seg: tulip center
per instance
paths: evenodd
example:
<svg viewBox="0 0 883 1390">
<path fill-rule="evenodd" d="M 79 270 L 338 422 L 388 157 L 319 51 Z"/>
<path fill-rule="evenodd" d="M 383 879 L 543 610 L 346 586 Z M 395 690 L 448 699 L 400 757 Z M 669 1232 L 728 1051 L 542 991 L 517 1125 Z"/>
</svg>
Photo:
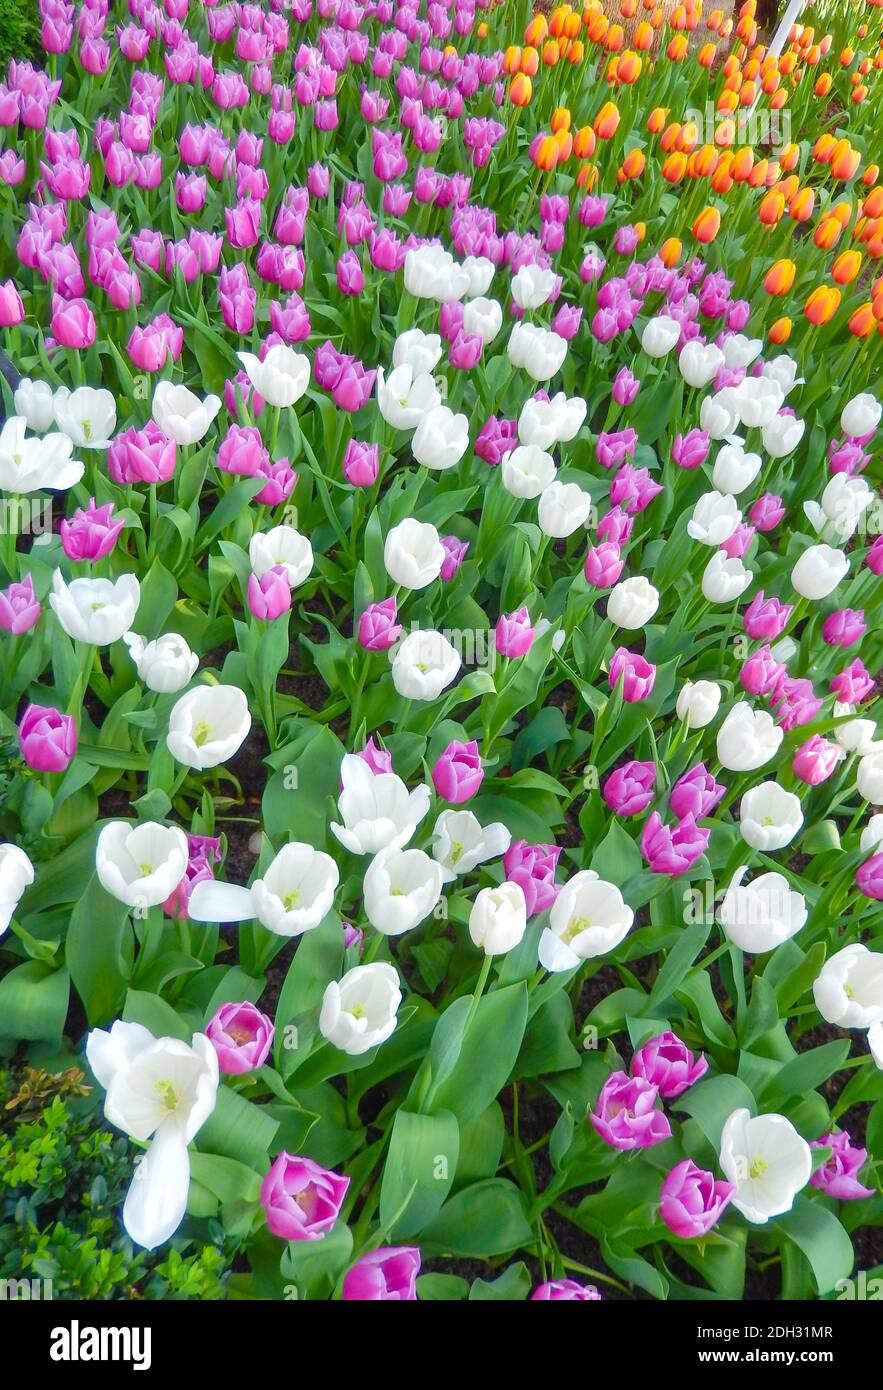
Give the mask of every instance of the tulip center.
<svg viewBox="0 0 883 1390">
<path fill-rule="evenodd" d="M 843 985 L 844 993 L 848 999 L 856 999 L 855 991 L 848 982 Z"/>
<path fill-rule="evenodd" d="M 364 1006 L 360 1004 L 356 1004 L 350 1009 L 351 1016 L 355 1019 L 360 1019 L 366 1017 Z"/>
<path fill-rule="evenodd" d="M 244 1046 L 252 1041 L 252 1034 L 246 1029 L 239 1026 L 232 1026 L 226 1030 L 228 1035 L 237 1047 Z"/>
<path fill-rule="evenodd" d="M 394 897 L 398 897 L 406 895 L 404 890 L 398 887 L 392 886 L 389 891 L 389 896 Z"/>
<path fill-rule="evenodd" d="M 147 877 L 155 871 L 155 865 L 148 863 L 139 863 L 138 866 L 141 877 Z"/>
<path fill-rule="evenodd" d="M 294 890 L 283 894 L 282 899 L 286 911 L 290 911 L 299 906 L 302 895 L 299 890 Z"/>
<path fill-rule="evenodd" d="M 160 1098 L 162 1105 L 170 1111 L 174 1111 L 178 1105 L 178 1098 L 173 1081 L 166 1079 L 158 1079 L 155 1083 L 155 1088 Z"/>
<path fill-rule="evenodd" d="M 202 720 L 195 726 L 193 733 L 193 741 L 197 747 L 202 747 L 208 742 L 211 736 L 211 727 L 206 721 Z"/>
<path fill-rule="evenodd" d="M 464 850 L 464 845 L 460 842 L 455 842 L 452 847 L 449 855 L 450 863 L 453 865 L 457 863 L 462 855 Z"/>
<path fill-rule="evenodd" d="M 96 601 L 91 603 L 90 608 L 93 612 L 101 611 L 105 606 L 101 601 Z"/>
<path fill-rule="evenodd" d="M 82 429 L 85 441 L 90 441 L 93 436 L 91 421 L 85 418 L 82 422 Z"/>
<path fill-rule="evenodd" d="M 566 944 L 572 943 L 574 939 L 591 925 L 588 919 L 583 916 L 575 916 L 571 920 L 561 939 Z"/>
<path fill-rule="evenodd" d="M 752 1180 L 760 1178 L 767 1170 L 769 1166 L 766 1160 L 759 1156 L 755 1156 L 751 1161 L 749 1167 L 749 1176 Z"/>
</svg>

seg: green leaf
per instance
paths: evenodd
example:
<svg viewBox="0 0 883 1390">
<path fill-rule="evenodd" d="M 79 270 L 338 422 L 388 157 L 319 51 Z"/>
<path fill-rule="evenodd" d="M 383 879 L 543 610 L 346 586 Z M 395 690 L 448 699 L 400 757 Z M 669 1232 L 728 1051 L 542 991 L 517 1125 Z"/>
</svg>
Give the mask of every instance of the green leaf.
<svg viewBox="0 0 883 1390">
<path fill-rule="evenodd" d="M 518 983 L 485 995 L 480 1001 L 452 1066 L 441 1084 L 434 1087 L 432 1113 L 449 1109 L 463 1125 L 485 1110 L 507 1082 L 514 1068 L 526 1027 L 528 999 L 525 983 Z M 445 1029 L 448 1014 L 457 1009 L 456 1021 L 462 1028 L 462 1005 L 469 1000 L 459 1000 L 440 1019 L 436 1032 Z M 432 1052 L 436 1055 L 436 1040 L 434 1035 Z"/>
<path fill-rule="evenodd" d="M 399 1109 L 394 1120 L 381 1188 L 380 1205 L 380 1221 L 393 1241 L 417 1235 L 438 1212 L 451 1189 L 458 1163 L 460 1136 L 456 1118 L 449 1111 L 441 1111 L 429 1116 Z M 407 1199 L 407 1205 L 393 1227 L 392 1223 Z"/>
<path fill-rule="evenodd" d="M 532 1283 L 530 1274 L 524 1263 L 520 1261 L 511 1265 L 495 1280 L 476 1279 L 472 1285 L 469 1294 L 470 1301 L 525 1301 L 530 1293 Z"/>
<path fill-rule="evenodd" d="M 746 1108 L 754 1115 L 757 1109 L 753 1093 L 738 1077 L 727 1074 L 721 1074 L 701 1081 L 671 1103 L 673 1108 L 684 1111 L 693 1118 L 715 1151 L 719 1151 L 721 1134 L 724 1124 L 734 1110 Z"/>
<path fill-rule="evenodd" d="M 805 1094 L 816 1089 L 840 1068 L 849 1055 L 852 1041 L 848 1038 L 831 1042 L 801 1054 L 783 1066 L 773 1081 L 765 1098 L 771 1102 Z"/>
<path fill-rule="evenodd" d="M 68 1008 L 70 979 L 66 969 L 56 969 L 42 961 L 29 961 L 10 970 L 0 981 L 0 1036 L 20 1041 L 40 1041 L 56 1046 L 60 1045 Z"/>
<path fill-rule="evenodd" d="M 268 1152 L 278 1129 L 278 1122 L 262 1107 L 250 1102 L 223 1083 L 218 1090 L 215 1108 L 199 1132 L 196 1141 L 200 1152 L 216 1154 L 234 1159 L 264 1175 L 269 1165 Z"/>
<path fill-rule="evenodd" d="M 106 1024 L 117 1015 L 126 992 L 133 951 L 133 936 L 127 906 L 107 893 L 94 873 L 85 891 L 72 910 L 66 943 L 66 960 L 72 982 L 83 1003 L 90 1026 Z"/>
<path fill-rule="evenodd" d="M 850 1237 L 836 1216 L 824 1206 L 799 1194 L 791 1211 L 775 1220 L 775 1224 L 800 1250 L 809 1262 L 819 1295 L 831 1293 L 840 1281 L 849 1278 L 853 1270 L 854 1252 Z"/>
<path fill-rule="evenodd" d="M 422 1246 L 435 1246 L 441 1251 L 465 1257 L 488 1258 L 507 1253 L 533 1241 L 532 1232 L 527 1220 L 520 1191 L 514 1184 L 504 1179 L 495 1178 L 471 1185 L 449 1198 L 433 1221 L 422 1230 L 421 1241 Z"/>
</svg>

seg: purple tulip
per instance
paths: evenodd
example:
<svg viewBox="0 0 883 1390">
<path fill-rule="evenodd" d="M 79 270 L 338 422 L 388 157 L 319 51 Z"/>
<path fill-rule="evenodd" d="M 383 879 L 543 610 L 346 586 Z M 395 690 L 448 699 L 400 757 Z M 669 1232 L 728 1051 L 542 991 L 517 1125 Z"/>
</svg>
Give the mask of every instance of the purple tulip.
<svg viewBox="0 0 883 1390">
<path fill-rule="evenodd" d="M 724 785 L 716 783 L 713 777 L 708 773 L 704 763 L 700 763 L 683 774 L 674 785 L 669 796 L 669 806 L 673 814 L 679 819 L 691 813 L 696 819 L 709 816 L 724 795 L 726 789 Z"/>
<path fill-rule="evenodd" d="M 77 746 L 76 724 L 73 717 L 62 713 L 53 707 L 30 704 L 22 716 L 18 730 L 18 737 L 21 753 L 28 766 L 35 771 L 55 773 L 65 771 L 74 758 Z"/>
<path fill-rule="evenodd" d="M 657 1087 L 641 1078 L 629 1077 L 625 1072 L 619 1071 L 611 1074 L 604 1083 L 594 1109 L 589 1111 L 589 1117 L 594 1128 L 607 1143 L 620 1150 L 629 1150 L 652 1146 L 671 1137 L 671 1128 L 667 1116 L 655 1106 L 659 1093 Z"/>
<path fill-rule="evenodd" d="M 656 772 L 655 764 L 651 762 L 629 761 L 612 772 L 605 781 L 602 788 L 602 796 L 607 805 L 615 814 L 627 817 L 635 815 L 646 808 L 653 801 Z"/>
<path fill-rule="evenodd" d="M 867 630 L 864 611 L 845 608 L 834 611 L 828 615 L 822 624 L 822 637 L 826 644 L 845 648 L 861 640 Z"/>
<path fill-rule="evenodd" d="M 640 1077 L 657 1087 L 661 1096 L 666 1099 L 674 1099 L 698 1081 L 708 1070 L 708 1060 L 701 1054 L 696 1058 L 681 1040 L 672 1031 L 667 1031 L 650 1039 L 634 1053 L 631 1066 L 631 1075 Z"/>
<path fill-rule="evenodd" d="M 669 1172 L 662 1185 L 660 1197 L 660 1217 L 674 1234 L 684 1240 L 705 1236 L 719 1220 L 737 1188 L 731 1183 L 715 1179 L 713 1173 L 701 1169 L 690 1159 L 684 1159 Z"/>
<path fill-rule="evenodd" d="M 766 532 L 774 529 L 785 516 L 785 509 L 781 499 L 778 495 L 766 492 L 752 506 L 749 511 L 749 520 L 760 532 Z"/>
<path fill-rule="evenodd" d="M 416 1279 L 421 1267 L 421 1253 L 418 1247 L 380 1247 L 367 1253 L 343 1277 L 341 1296 L 344 1301 L 416 1301 Z"/>
<path fill-rule="evenodd" d="M 612 691 L 622 679 L 623 700 L 628 703 L 635 703 L 647 698 L 652 691 L 656 674 L 656 667 L 642 656 L 623 647 L 618 647 L 610 663 L 608 670 L 608 683 Z"/>
<path fill-rule="evenodd" d="M 260 1200 L 270 1231 L 284 1240 L 319 1240 L 331 1230 L 337 1221 L 350 1181 L 349 1177 L 330 1171 L 307 1157 L 292 1155 L 283 1150 L 274 1161 L 261 1186 Z"/>
<path fill-rule="evenodd" d="M 697 827 L 693 816 L 689 813 L 674 827 L 665 826 L 657 812 L 653 812 L 644 826 L 641 838 L 641 850 L 644 857 L 648 861 L 652 872 L 679 875 L 685 872 L 706 850 L 710 837 L 710 830 Z"/>
<path fill-rule="evenodd" d="M 584 572 L 587 582 L 597 588 L 609 588 L 617 582 L 622 572 L 624 565 L 619 544 L 615 541 L 609 540 L 588 548 L 584 566 Z"/>
<path fill-rule="evenodd" d="M 394 595 L 380 602 L 370 605 L 360 616 L 358 624 L 358 642 L 366 651 L 384 651 L 393 646 L 402 632 L 402 627 L 397 621 L 397 601 Z"/>
<path fill-rule="evenodd" d="M 531 1296 L 531 1301 L 601 1301 L 601 1295 L 593 1285 L 583 1285 L 574 1280 L 567 1278 L 557 1280 L 544 1282 L 537 1287 Z"/>
<path fill-rule="evenodd" d="M 612 394 L 614 401 L 621 406 L 626 407 L 632 404 L 636 397 L 640 388 L 640 381 L 628 367 L 623 366 L 618 371 L 613 383 Z"/>
<path fill-rule="evenodd" d="M 477 741 L 472 739 L 468 744 L 454 739 L 438 758 L 432 770 L 432 779 L 437 795 L 453 804 L 461 804 L 477 793 L 484 777 Z"/>
<path fill-rule="evenodd" d="M 561 886 L 555 884 L 555 871 L 562 850 L 555 844 L 529 845 L 525 840 L 517 840 L 512 842 L 503 859 L 503 866 L 506 879 L 519 885 L 524 894 L 528 916 L 544 911 L 554 903 Z"/>
<path fill-rule="evenodd" d="M 29 573 L 21 581 L 12 583 L 4 590 L 0 591 L 0 627 L 17 636 L 29 631 L 40 620 L 41 606 L 35 595 L 32 578 Z"/>
<path fill-rule="evenodd" d="M 86 509 L 78 508 L 72 517 L 62 519 L 59 529 L 63 548 L 66 555 L 70 560 L 92 562 L 110 553 L 124 524 L 122 519 L 112 520 L 114 504 L 108 503 L 96 508 L 94 496 Z"/>
<path fill-rule="evenodd" d="M 856 883 L 864 896 L 877 901 L 883 901 L 883 853 L 878 853 L 863 863 L 856 872 Z"/>
<path fill-rule="evenodd" d="M 379 468 L 379 445 L 369 444 L 350 438 L 345 451 L 343 462 L 343 471 L 346 478 L 353 486 L 365 487 L 372 486 L 377 479 Z"/>
<path fill-rule="evenodd" d="M 840 702 L 852 705 L 860 704 L 875 689 L 875 681 L 859 658 L 855 658 L 852 663 L 829 682 L 829 688 Z"/>
<path fill-rule="evenodd" d="M 816 786 L 828 779 L 833 773 L 843 755 L 839 745 L 819 735 L 813 735 L 796 751 L 792 763 L 792 770 L 800 780 L 811 786 Z"/>
<path fill-rule="evenodd" d="M 529 652 L 534 641 L 535 633 L 527 607 L 523 606 L 514 613 L 500 617 L 495 629 L 495 646 L 498 653 L 504 657 L 513 658 L 521 657 Z"/>
<path fill-rule="evenodd" d="M 247 599 L 250 610 L 254 617 L 263 621 L 273 621 L 289 611 L 291 607 L 291 591 L 287 576 L 287 572 L 284 566 L 273 566 L 260 577 L 253 573 L 249 576 L 247 588 Z"/>
<path fill-rule="evenodd" d="M 831 1147 L 831 1156 L 810 1176 L 810 1185 L 838 1200 L 850 1200 L 875 1196 L 877 1191 L 860 1183 L 857 1176 L 867 1157 L 867 1149 L 852 1146 L 848 1132 L 842 1131 L 837 1133 L 831 1132 L 810 1143 L 810 1148 Z"/>
<path fill-rule="evenodd" d="M 442 581 L 449 581 L 458 572 L 469 549 L 469 543 L 460 540 L 455 536 L 440 537 L 442 546 L 445 551 L 445 557 L 440 570 L 440 577 Z"/>
<path fill-rule="evenodd" d="M 672 459 L 680 467 L 687 470 L 695 469 L 705 462 L 709 452 L 710 444 L 710 437 L 707 432 L 694 428 L 685 435 L 678 433 L 672 446 Z"/>
<path fill-rule="evenodd" d="M 364 746 L 356 755 L 364 761 L 375 775 L 389 773 L 393 771 L 392 757 L 389 751 L 378 747 L 372 734 Z"/>
<path fill-rule="evenodd" d="M 748 636 L 754 640 L 767 641 L 781 636 L 793 611 L 793 605 L 782 604 L 776 597 L 765 599 L 764 591 L 760 590 L 751 601 L 743 616 L 743 625 Z"/>
<path fill-rule="evenodd" d="M 206 1027 L 205 1032 L 217 1054 L 220 1071 L 227 1075 L 240 1075 L 261 1067 L 269 1055 L 275 1031 L 272 1020 L 250 1002 L 230 1002 L 220 1005 Z"/>
</svg>

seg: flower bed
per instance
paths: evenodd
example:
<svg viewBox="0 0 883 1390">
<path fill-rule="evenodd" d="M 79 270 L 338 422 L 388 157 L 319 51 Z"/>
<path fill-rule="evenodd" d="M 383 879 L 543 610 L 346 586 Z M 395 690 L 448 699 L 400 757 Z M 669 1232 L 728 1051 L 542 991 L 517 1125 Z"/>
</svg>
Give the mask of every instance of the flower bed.
<svg viewBox="0 0 883 1390">
<path fill-rule="evenodd" d="M 883 651 L 881 416 L 883 193 L 879 168 L 883 8 L 871 0 L 821 0 L 764 44 L 754 10 L 589 0 L 583 9 L 390 1 L 39 0 L 44 68 L 13 59 L 0 93 L 0 328 L 11 365 L 0 437 L 0 1083 L 0 1278 L 54 1280 L 58 1297 L 393 1299 L 838 1298 L 883 1262 L 883 745 L 877 719 Z"/>
</svg>

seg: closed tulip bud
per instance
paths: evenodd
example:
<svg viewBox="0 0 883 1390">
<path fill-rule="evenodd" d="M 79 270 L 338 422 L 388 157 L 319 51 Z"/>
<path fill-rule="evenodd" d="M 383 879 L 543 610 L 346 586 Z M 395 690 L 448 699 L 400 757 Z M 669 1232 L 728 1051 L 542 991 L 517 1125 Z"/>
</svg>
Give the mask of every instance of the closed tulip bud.
<svg viewBox="0 0 883 1390">
<path fill-rule="evenodd" d="M 527 915 L 525 895 L 519 883 L 506 880 L 499 887 L 481 889 L 473 902 L 469 919 L 469 934 L 474 945 L 485 952 L 487 957 L 506 953 L 518 945 L 524 936 Z"/>
<path fill-rule="evenodd" d="M 454 739 L 446 748 L 433 767 L 432 777 L 437 795 L 453 804 L 460 804 L 475 795 L 480 788 L 484 775 L 477 742 L 463 743 Z"/>
</svg>

